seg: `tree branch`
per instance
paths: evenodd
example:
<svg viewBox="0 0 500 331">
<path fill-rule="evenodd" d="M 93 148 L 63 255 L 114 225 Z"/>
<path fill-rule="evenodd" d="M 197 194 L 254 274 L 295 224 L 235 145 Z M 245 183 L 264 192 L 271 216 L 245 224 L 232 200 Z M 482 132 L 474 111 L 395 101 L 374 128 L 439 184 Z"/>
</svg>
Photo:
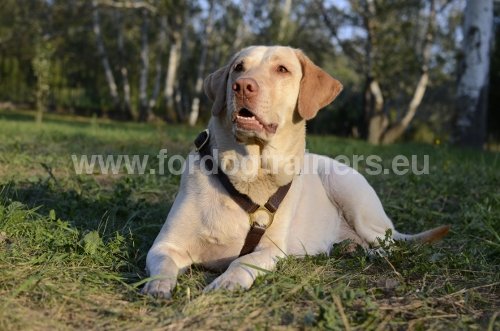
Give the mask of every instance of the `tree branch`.
<svg viewBox="0 0 500 331">
<path fill-rule="evenodd" d="M 362 58 L 361 53 L 351 46 L 350 43 L 346 42 L 339 38 L 338 33 L 338 28 L 331 20 L 327 13 L 327 11 L 323 4 L 322 0 L 316 0 L 316 6 L 318 7 L 318 11 L 321 12 L 322 17 L 324 22 L 326 26 L 330 31 L 330 32 L 341 48 L 344 54 L 348 55 L 350 57 L 359 61 L 360 58 Z"/>
<path fill-rule="evenodd" d="M 146 1 L 126 1 L 104 0 L 99 0 L 98 3 L 99 6 L 103 6 L 116 8 L 127 9 L 145 9 L 153 13 L 157 13 L 157 8 L 153 5 Z"/>
<path fill-rule="evenodd" d="M 434 37 L 435 29 L 436 12 L 435 5 L 435 0 L 431 0 L 431 4 L 429 16 L 428 26 L 422 52 L 422 62 L 421 69 L 422 73 L 416 87 L 412 98 L 404 115 L 401 120 L 387 130 L 382 137 L 382 144 L 391 143 L 399 137 L 407 128 L 414 117 L 420 104 L 421 104 L 423 98 L 428 84 L 429 77 L 428 72 L 431 53 L 432 42 Z"/>
</svg>

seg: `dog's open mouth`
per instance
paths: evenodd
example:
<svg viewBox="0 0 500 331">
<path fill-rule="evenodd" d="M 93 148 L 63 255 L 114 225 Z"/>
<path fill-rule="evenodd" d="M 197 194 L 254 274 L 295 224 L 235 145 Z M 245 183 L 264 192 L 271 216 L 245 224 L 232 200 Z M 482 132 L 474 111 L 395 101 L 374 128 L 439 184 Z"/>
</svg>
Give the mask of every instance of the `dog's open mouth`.
<svg viewBox="0 0 500 331">
<path fill-rule="evenodd" d="M 233 117 L 233 121 L 237 126 L 240 129 L 248 131 L 259 132 L 266 131 L 270 133 L 276 133 L 277 124 L 268 124 L 264 122 L 249 109 L 244 107 L 237 111 Z"/>
<path fill-rule="evenodd" d="M 259 132 L 264 130 L 264 126 L 259 120 L 249 109 L 245 108 L 241 108 L 236 114 L 235 122 L 238 127 L 245 130 Z"/>
</svg>

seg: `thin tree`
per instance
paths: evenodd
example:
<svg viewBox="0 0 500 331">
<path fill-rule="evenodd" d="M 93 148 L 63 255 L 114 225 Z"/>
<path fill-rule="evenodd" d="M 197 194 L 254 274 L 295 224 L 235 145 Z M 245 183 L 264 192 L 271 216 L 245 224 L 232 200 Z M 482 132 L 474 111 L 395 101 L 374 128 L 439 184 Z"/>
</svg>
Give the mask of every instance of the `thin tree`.
<svg viewBox="0 0 500 331">
<path fill-rule="evenodd" d="M 188 122 L 190 126 L 194 126 L 198 120 L 199 114 L 200 103 L 200 99 L 202 92 L 205 67 L 208 50 L 210 45 L 209 41 L 212 33 L 214 22 L 213 15 L 214 17 L 214 1 L 210 1 L 210 7 L 207 18 L 204 32 L 201 38 L 202 40 L 200 60 L 198 64 L 197 72 L 197 76 L 195 88 L 195 96 L 192 103 L 190 112 Z"/>
<path fill-rule="evenodd" d="M 161 86 L 162 70 L 163 72 L 162 66 L 163 58 L 167 43 L 167 19 L 164 15 L 160 17 L 160 29 L 158 35 L 156 50 L 155 71 L 156 72 L 153 85 L 153 90 L 149 100 L 147 112 L 147 117 L 143 120 L 150 121 L 154 119 L 153 110 L 156 106 L 157 100 L 160 93 Z"/>
<path fill-rule="evenodd" d="M 119 104 L 120 104 L 117 86 L 104 43 L 101 28 L 99 10 L 98 5 L 98 1 L 94 0 L 92 2 L 92 13 L 93 31 L 95 35 L 96 43 L 99 57 L 100 57 L 105 73 L 106 80 L 108 85 L 110 95 L 113 105 L 115 109 L 119 109 Z"/>
<path fill-rule="evenodd" d="M 131 91 L 128 72 L 127 63 L 125 56 L 124 35 L 123 31 L 124 29 L 124 24 L 122 14 L 120 10 L 116 10 L 116 18 L 118 29 L 117 41 L 118 49 L 119 61 L 121 77 L 122 81 L 123 97 L 123 109 L 128 118 L 132 117 L 131 96 Z"/>
<path fill-rule="evenodd" d="M 165 79 L 164 96 L 166 107 L 167 120 L 173 121 L 180 120 L 175 111 L 175 95 L 174 90 L 177 77 L 178 67 L 179 69 L 183 41 L 182 37 L 183 15 L 182 10 L 177 10 L 174 14 L 171 20 L 168 21 L 169 25 L 169 31 L 170 45 L 166 78 Z"/>
<path fill-rule="evenodd" d="M 149 13 L 147 9 L 142 9 L 142 19 L 143 21 L 141 29 L 141 50 L 140 52 L 141 64 L 139 86 L 139 111 L 140 115 L 139 117 L 141 121 L 146 121 L 149 117 L 148 97 L 147 90 L 148 85 L 149 63 L 149 48 L 148 33 L 149 17 Z"/>
<path fill-rule="evenodd" d="M 287 32 L 287 28 L 289 24 L 290 19 L 290 15 L 292 7 L 292 0 L 285 0 L 285 2 L 281 10 L 281 14 L 277 39 L 279 43 L 283 43 L 285 41 L 288 34 Z"/>
<path fill-rule="evenodd" d="M 50 91 L 51 58 L 53 51 L 50 41 L 40 37 L 36 43 L 35 51 L 35 55 L 32 60 L 33 71 L 36 78 L 36 87 L 35 91 L 36 101 L 36 115 L 35 119 L 37 124 L 41 124 L 43 119 L 43 114 L 46 110 Z"/>
</svg>

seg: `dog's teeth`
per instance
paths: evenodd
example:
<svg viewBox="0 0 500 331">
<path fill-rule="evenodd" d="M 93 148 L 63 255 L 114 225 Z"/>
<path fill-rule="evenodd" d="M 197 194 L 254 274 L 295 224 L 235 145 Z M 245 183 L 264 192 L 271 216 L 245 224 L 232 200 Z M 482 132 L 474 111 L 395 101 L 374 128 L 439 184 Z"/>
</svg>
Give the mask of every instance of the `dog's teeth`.
<svg viewBox="0 0 500 331">
<path fill-rule="evenodd" d="M 246 117 L 238 116 L 238 119 L 245 121 L 256 121 L 256 118 L 254 117 Z"/>
</svg>

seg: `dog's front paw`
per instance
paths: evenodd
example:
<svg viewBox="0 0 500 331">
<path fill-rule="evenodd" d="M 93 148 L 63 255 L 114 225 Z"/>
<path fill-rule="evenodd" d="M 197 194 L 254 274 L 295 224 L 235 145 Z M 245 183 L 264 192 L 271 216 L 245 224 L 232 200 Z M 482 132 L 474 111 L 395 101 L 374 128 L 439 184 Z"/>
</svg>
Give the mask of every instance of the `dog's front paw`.
<svg viewBox="0 0 500 331">
<path fill-rule="evenodd" d="M 141 294 L 146 295 L 150 295 L 157 298 L 166 299 L 171 299 L 172 295 L 171 293 L 175 286 L 175 280 L 173 281 L 169 279 L 158 279 L 147 282 L 141 291 Z"/>
<path fill-rule="evenodd" d="M 249 289 L 253 283 L 254 280 L 252 276 L 249 272 L 242 268 L 236 268 L 234 269 L 229 269 L 217 278 L 204 289 L 204 292 L 207 292 L 220 289 L 233 291 L 240 289 Z"/>
</svg>

